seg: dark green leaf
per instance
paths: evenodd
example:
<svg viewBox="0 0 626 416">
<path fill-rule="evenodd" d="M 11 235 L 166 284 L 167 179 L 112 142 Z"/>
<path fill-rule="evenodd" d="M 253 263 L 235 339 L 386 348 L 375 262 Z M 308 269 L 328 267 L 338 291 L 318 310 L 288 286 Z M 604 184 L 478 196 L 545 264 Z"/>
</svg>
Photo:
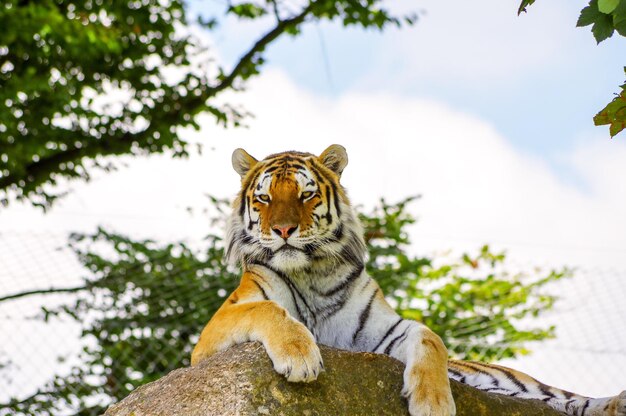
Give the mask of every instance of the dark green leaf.
<svg viewBox="0 0 626 416">
<path fill-rule="evenodd" d="M 597 0 L 592 0 L 587 7 L 583 8 L 581 11 L 577 24 L 578 27 L 582 27 L 594 24 L 596 21 L 602 17 L 602 13 L 599 10 L 597 4 Z"/>
<path fill-rule="evenodd" d="M 522 0 L 522 1 L 518 9 L 518 15 L 519 15 L 523 12 L 527 12 L 527 10 L 526 8 L 531 5 L 536 1 L 534 0 Z"/>
<path fill-rule="evenodd" d="M 592 32 L 598 44 L 603 41 L 612 36 L 614 30 L 612 18 L 611 16 L 602 14 L 602 17 L 598 18 L 592 27 Z"/>
</svg>

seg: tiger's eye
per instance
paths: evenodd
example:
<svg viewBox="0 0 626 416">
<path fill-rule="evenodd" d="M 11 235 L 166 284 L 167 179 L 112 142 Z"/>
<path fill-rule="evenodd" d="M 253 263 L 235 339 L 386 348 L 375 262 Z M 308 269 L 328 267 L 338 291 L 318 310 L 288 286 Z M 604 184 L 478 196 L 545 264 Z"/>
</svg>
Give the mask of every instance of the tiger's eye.
<svg viewBox="0 0 626 416">
<path fill-rule="evenodd" d="M 266 203 L 270 201 L 270 200 L 269 196 L 265 194 L 260 194 L 262 195 L 257 195 L 257 199 L 261 201 Z"/>
<path fill-rule="evenodd" d="M 311 197 L 312 195 L 313 197 L 313 192 L 309 191 L 308 191 L 301 193 L 301 198 L 303 199 L 307 199 Z"/>
</svg>

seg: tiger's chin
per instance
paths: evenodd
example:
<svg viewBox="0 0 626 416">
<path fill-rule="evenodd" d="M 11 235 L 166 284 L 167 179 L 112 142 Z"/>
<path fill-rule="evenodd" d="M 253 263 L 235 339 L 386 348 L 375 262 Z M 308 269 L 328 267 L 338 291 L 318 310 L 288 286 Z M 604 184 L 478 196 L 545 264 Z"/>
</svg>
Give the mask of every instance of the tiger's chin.
<svg viewBox="0 0 626 416">
<path fill-rule="evenodd" d="M 275 252 L 270 262 L 270 266 L 276 269 L 281 270 L 286 272 L 300 270 L 310 266 L 311 261 L 308 255 L 302 251 L 294 248 L 295 249 L 280 250 Z"/>
</svg>

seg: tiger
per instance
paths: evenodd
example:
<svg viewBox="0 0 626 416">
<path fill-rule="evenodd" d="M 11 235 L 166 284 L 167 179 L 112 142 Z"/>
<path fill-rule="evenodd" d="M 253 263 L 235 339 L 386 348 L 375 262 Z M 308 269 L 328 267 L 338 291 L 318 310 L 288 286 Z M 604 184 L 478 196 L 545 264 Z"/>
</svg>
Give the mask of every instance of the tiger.
<svg viewBox="0 0 626 416">
<path fill-rule="evenodd" d="M 239 286 L 225 301 L 205 326 L 192 352 L 191 365 L 196 365 L 211 355 L 243 342 L 256 341 L 262 343 L 276 371 L 291 382 L 313 382 L 325 368 L 317 343 L 345 350 L 387 354 L 405 364 L 402 393 L 407 400 L 409 414 L 413 416 L 453 416 L 457 412 L 448 380 L 452 379 L 484 391 L 522 398 L 542 400 L 556 410 L 575 416 L 626 416 L 626 390 L 614 397 L 590 398 L 546 385 L 521 372 L 499 365 L 449 359 L 447 350 L 441 338 L 421 322 L 401 318 L 387 302 L 377 282 L 365 270 L 366 248 L 362 227 L 339 179 L 348 162 L 346 150 L 340 145 L 331 145 L 319 155 L 294 151 L 273 154 L 259 161 L 242 149 L 236 149 L 232 155 L 232 166 L 241 178 L 242 188 L 233 203 L 225 241 L 225 256 L 228 261 L 240 264 L 243 272 Z"/>
</svg>

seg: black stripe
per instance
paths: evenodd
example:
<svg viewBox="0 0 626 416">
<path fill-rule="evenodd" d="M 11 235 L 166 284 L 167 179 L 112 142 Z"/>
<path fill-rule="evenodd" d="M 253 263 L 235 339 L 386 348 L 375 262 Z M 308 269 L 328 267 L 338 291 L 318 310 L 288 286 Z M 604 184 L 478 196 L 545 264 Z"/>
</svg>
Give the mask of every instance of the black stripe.
<svg viewBox="0 0 626 416">
<path fill-rule="evenodd" d="M 233 237 L 229 242 L 228 246 L 225 252 L 225 257 L 226 257 L 230 256 L 230 252 L 231 253 L 236 241 L 236 237 Z"/>
<path fill-rule="evenodd" d="M 245 212 L 246 206 L 246 198 L 247 200 L 245 189 L 242 193 L 240 203 L 239 216 L 243 218 Z"/>
<path fill-rule="evenodd" d="M 334 241 L 338 242 L 343 236 L 344 235 L 343 230 L 343 224 L 341 223 L 339 223 L 338 227 L 332 232 Z"/>
<path fill-rule="evenodd" d="M 398 340 L 403 337 L 406 338 L 407 334 L 407 332 L 410 327 L 406 327 L 402 334 L 394 338 L 385 349 L 384 352 L 385 354 L 389 355 L 392 349 L 397 342 L 402 342 Z"/>
<path fill-rule="evenodd" d="M 465 383 L 465 375 L 464 375 L 460 372 L 450 368 L 448 368 L 448 374 L 450 374 L 458 378 L 456 380 L 462 383 Z"/>
<path fill-rule="evenodd" d="M 372 350 L 372 352 L 376 352 L 376 351 L 382 344 L 392 333 L 395 329 L 403 320 L 402 318 L 399 318 L 397 322 L 390 327 L 379 342 Z"/>
<path fill-rule="evenodd" d="M 389 355 L 393 349 L 394 347 L 399 346 L 407 339 L 408 334 L 406 334 L 399 339 L 396 338 L 385 350 L 385 354 Z"/>
<path fill-rule="evenodd" d="M 319 168 L 314 164 L 316 163 L 311 163 L 310 166 L 311 169 L 316 176 L 318 180 L 321 184 L 329 183 L 332 182 L 326 175 L 321 172 Z"/>
<path fill-rule="evenodd" d="M 344 289 L 360 276 L 364 269 L 364 265 L 361 263 L 340 283 L 333 288 L 325 292 L 319 292 L 315 289 L 313 290 L 324 296 L 330 297 L 336 294 Z"/>
<path fill-rule="evenodd" d="M 335 206 L 336 212 L 338 217 L 341 217 L 341 212 L 340 203 L 339 199 L 336 185 L 333 183 L 331 183 L 332 188 L 333 192 Z"/>
<path fill-rule="evenodd" d="M 315 168 L 317 168 L 318 175 L 322 176 L 325 180 L 326 182 L 331 183 L 335 183 L 336 179 L 333 177 L 329 177 L 329 175 L 325 172 L 329 170 L 328 169 L 325 165 L 321 164 L 314 160 L 311 160 L 311 166 L 315 166 Z"/>
<path fill-rule="evenodd" d="M 327 207 L 327 212 L 325 215 L 325 217 L 329 225 L 332 224 L 332 217 L 331 210 L 332 198 L 330 188 L 330 186 L 326 186 L 325 188 L 328 206 Z"/>
<path fill-rule="evenodd" d="M 248 234 L 243 230 L 241 230 L 237 237 L 238 241 L 244 244 L 249 244 L 253 242 L 254 242 L 254 238 Z"/>
<path fill-rule="evenodd" d="M 244 183 L 243 190 L 242 192 L 246 193 L 249 189 L 249 188 L 253 187 L 256 182 L 257 182 L 258 178 L 263 171 L 262 167 L 257 165 L 259 167 L 255 167 L 256 171 L 254 173 L 252 177 L 248 182 Z"/>
<path fill-rule="evenodd" d="M 457 365 L 471 369 L 478 373 L 486 376 L 490 378 L 492 382 L 491 383 L 492 385 L 499 386 L 500 384 L 497 378 L 495 378 L 492 374 L 485 371 L 481 369 L 476 367 L 465 361 L 461 362 L 462 361 L 458 361 L 454 363 Z"/>
<path fill-rule="evenodd" d="M 293 169 L 295 169 L 299 171 L 307 171 L 307 170 L 303 164 L 293 163 L 294 164 L 289 164 L 288 168 Z"/>
<path fill-rule="evenodd" d="M 269 298 L 267 294 L 260 284 L 253 279 L 252 280 L 252 281 L 258 288 L 262 293 L 262 295 L 265 300 L 269 300 Z"/>
<path fill-rule="evenodd" d="M 318 309 L 318 312 L 320 320 L 325 320 L 329 318 L 335 314 L 342 309 L 345 304 L 347 300 L 347 296 L 342 296 L 336 303 L 327 306 L 323 308 Z"/>
<path fill-rule="evenodd" d="M 505 375 L 505 377 L 515 384 L 516 386 L 520 388 L 521 391 L 526 393 L 528 391 L 525 385 L 512 373 L 506 369 L 503 368 L 498 366 L 490 365 L 485 363 L 481 363 L 478 365 L 482 365 L 500 372 Z"/>
<path fill-rule="evenodd" d="M 590 399 L 587 399 L 585 402 L 585 404 L 581 410 L 580 416 L 584 416 L 588 407 L 589 407 L 590 401 Z"/>
<path fill-rule="evenodd" d="M 304 297 L 291 281 L 291 279 L 287 275 L 282 272 L 271 267 L 265 264 L 261 264 L 279 276 L 287 285 L 292 293 L 292 296 L 294 296 L 294 302 L 301 318 L 303 315 L 300 309 L 295 295 L 299 298 L 309 312 L 309 315 L 313 318 L 313 322 L 316 323 L 316 316 L 309 305 L 306 301 Z"/>
<path fill-rule="evenodd" d="M 259 265 L 264 267 L 277 274 L 283 280 L 284 280 L 291 294 L 293 302 L 295 306 L 298 317 L 297 317 L 300 322 L 304 322 L 304 320 L 303 316 L 296 299 L 296 296 L 291 286 L 288 281 L 285 280 L 281 274 L 270 267 L 266 264 L 255 260 L 250 260 L 251 264 Z"/>
<path fill-rule="evenodd" d="M 251 200 L 249 196 L 246 199 L 247 203 L 248 219 L 249 220 L 248 229 L 249 231 L 252 230 L 254 224 L 258 222 L 256 221 L 252 221 L 252 218 L 250 210 L 251 206 Z"/>
<path fill-rule="evenodd" d="M 320 314 L 320 319 L 325 320 L 329 318 L 339 311 L 344 307 L 348 300 L 348 290 L 343 290 L 339 298 L 334 304 L 328 305 L 318 310 Z M 342 286 L 347 287 L 353 282 L 357 280 L 356 278 L 360 275 L 364 267 L 362 264 L 359 269 L 354 271 L 341 285 Z M 328 296 L 322 293 L 321 293 L 315 289 L 312 289 L 317 293 L 322 296 Z M 369 283 L 367 281 L 364 287 Z M 340 287 L 337 291 L 341 290 Z M 333 295 L 335 294 L 333 291 Z"/>
<path fill-rule="evenodd" d="M 369 319 L 372 304 L 374 299 L 376 295 L 380 289 L 376 287 L 369 299 L 367 304 L 361 313 L 359 319 L 359 325 L 353 335 L 352 340 L 354 346 L 358 337 L 362 330 L 364 329 L 365 325 Z"/>
<path fill-rule="evenodd" d="M 481 391 L 494 392 L 509 392 L 509 391 L 501 387 L 482 387 L 481 385 L 480 389 Z M 500 393 L 498 394 L 502 394 L 504 393 Z"/>
<path fill-rule="evenodd" d="M 548 386 L 542 385 L 542 383 L 539 383 L 539 389 L 541 392 L 543 394 L 549 398 L 556 398 L 555 394 L 554 394 L 548 390 L 547 389 Z"/>
</svg>

